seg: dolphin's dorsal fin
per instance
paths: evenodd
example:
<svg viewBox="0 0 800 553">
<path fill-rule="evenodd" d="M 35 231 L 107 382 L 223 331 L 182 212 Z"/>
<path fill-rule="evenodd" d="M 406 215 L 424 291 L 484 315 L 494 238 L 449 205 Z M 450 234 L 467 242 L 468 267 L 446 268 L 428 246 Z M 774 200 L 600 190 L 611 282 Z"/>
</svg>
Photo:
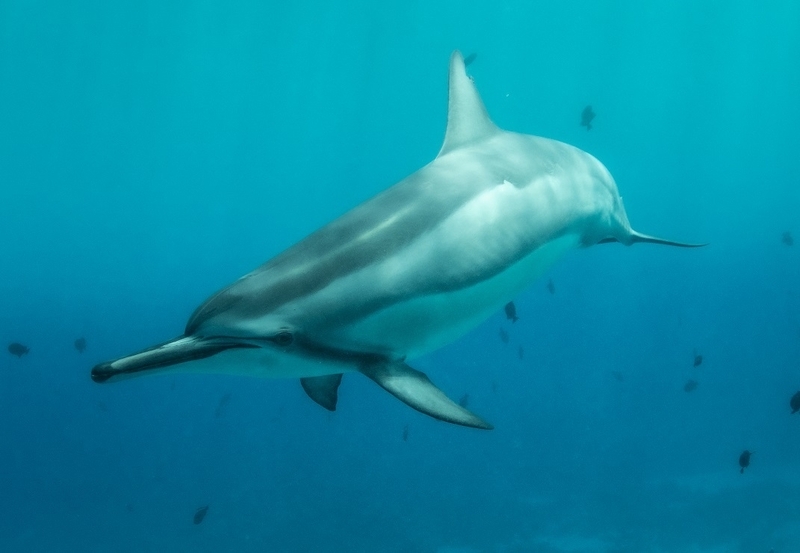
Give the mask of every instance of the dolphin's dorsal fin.
<svg viewBox="0 0 800 553">
<path fill-rule="evenodd" d="M 459 51 L 454 51 L 450 58 L 449 81 L 449 98 L 447 128 L 444 143 L 438 155 L 441 156 L 455 149 L 486 138 L 498 132 L 498 128 L 491 120 L 472 80 L 467 76 L 463 57 Z"/>
</svg>

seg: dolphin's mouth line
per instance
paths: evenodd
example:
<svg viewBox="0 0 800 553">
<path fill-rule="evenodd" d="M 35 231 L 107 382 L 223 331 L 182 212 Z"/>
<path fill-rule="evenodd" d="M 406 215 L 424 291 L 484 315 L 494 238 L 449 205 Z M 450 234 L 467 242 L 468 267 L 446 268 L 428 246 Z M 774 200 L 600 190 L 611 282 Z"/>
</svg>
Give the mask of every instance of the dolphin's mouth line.
<svg viewBox="0 0 800 553">
<path fill-rule="evenodd" d="M 364 367 L 394 361 L 394 357 L 385 353 L 377 352 L 351 350 L 333 347 L 284 329 L 273 335 L 256 338 L 244 338 L 224 336 L 202 337 L 182 336 L 176 339 L 132 355 L 109 362 L 98 364 L 91 370 L 91 377 L 94 382 L 103 383 L 115 378 L 130 376 L 158 369 L 208 358 L 232 349 L 247 349 L 274 348 L 287 354 L 357 367 Z"/>
</svg>

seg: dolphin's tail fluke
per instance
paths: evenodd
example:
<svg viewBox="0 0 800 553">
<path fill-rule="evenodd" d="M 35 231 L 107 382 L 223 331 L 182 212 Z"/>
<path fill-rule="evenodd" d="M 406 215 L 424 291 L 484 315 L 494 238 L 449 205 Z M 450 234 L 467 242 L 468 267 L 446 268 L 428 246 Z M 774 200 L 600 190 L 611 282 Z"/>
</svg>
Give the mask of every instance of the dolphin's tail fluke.
<svg viewBox="0 0 800 553">
<path fill-rule="evenodd" d="M 631 243 L 648 243 L 687 248 L 694 248 L 707 246 L 707 243 L 699 244 L 686 243 L 668 240 L 650 236 L 633 231 L 631 231 Z"/>
<path fill-rule="evenodd" d="M 677 247 L 690 248 L 695 248 L 707 246 L 707 243 L 700 244 L 686 243 L 663 239 L 647 235 L 631 230 L 629 236 L 626 241 L 622 241 L 615 237 L 610 237 L 599 240 L 597 243 L 602 244 L 602 243 L 625 242 L 629 245 L 636 243 L 650 243 Z"/>
<path fill-rule="evenodd" d="M 141 375 L 152 371 L 186 362 L 210 357 L 228 349 L 259 347 L 254 345 L 232 339 L 208 338 L 193 336 L 182 336 L 170 341 L 153 347 L 138 353 L 109 362 L 99 364 L 92 369 L 91 376 L 92 380 L 98 383 L 114 381 Z"/>
</svg>

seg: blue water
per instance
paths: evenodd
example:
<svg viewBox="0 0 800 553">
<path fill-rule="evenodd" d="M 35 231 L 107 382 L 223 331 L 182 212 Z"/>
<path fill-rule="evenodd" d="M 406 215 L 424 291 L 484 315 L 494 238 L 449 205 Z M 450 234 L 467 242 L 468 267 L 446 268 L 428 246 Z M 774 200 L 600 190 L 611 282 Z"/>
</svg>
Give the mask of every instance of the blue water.
<svg viewBox="0 0 800 553">
<path fill-rule="evenodd" d="M 780 242 L 786 230 L 800 240 L 800 6 L 792 1 L 559 2 L 132 2 L 2 0 L 0 4 L 0 513 L 0 551 L 526 552 L 787 552 L 800 550 L 800 415 L 789 416 L 789 397 L 800 388 L 800 246 Z M 458 341 L 414 363 L 455 399 L 468 392 L 470 407 L 497 427 L 488 433 L 439 423 L 409 409 L 360 375 L 346 375 L 335 415 L 310 402 L 296 381 L 196 375 L 150 377 L 100 386 L 89 379 L 91 366 L 177 336 L 194 308 L 210 294 L 431 160 L 438 152 L 445 128 L 448 57 L 455 48 L 479 54 L 470 70 L 492 117 L 502 128 L 567 141 L 599 157 L 615 177 L 634 228 L 650 234 L 712 244 L 701 250 L 609 245 L 574 252 L 522 295 L 514 298 L 521 321 L 511 326 L 501 312 Z M 598 113 L 590 132 L 578 124 L 587 103 Z M 754 450 L 751 467 L 740 475 L 737 459 L 742 449 Z M 20 360 L 4 351 L 15 340 L 31 348 Z M 205 504 L 209 514 L 196 526 L 191 517 Z M 72 342 L 83 335 L 89 348 L 79 355 Z M 683 392 L 687 379 L 698 380 L 696 391 Z M 705 359 L 693 368 L 695 350 Z"/>
</svg>

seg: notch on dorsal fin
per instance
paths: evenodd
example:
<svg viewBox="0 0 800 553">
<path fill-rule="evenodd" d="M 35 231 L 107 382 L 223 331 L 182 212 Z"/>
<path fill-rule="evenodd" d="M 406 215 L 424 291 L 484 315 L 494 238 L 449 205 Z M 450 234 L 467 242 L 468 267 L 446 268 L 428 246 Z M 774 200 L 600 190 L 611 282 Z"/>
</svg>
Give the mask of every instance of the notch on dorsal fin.
<svg viewBox="0 0 800 553">
<path fill-rule="evenodd" d="M 491 120 L 472 80 L 467 76 L 463 57 L 459 51 L 454 51 L 450 58 L 449 81 L 449 98 L 447 128 L 444 142 L 438 156 L 441 156 L 453 150 L 468 144 L 488 137 L 498 132 L 498 128 Z"/>
</svg>

